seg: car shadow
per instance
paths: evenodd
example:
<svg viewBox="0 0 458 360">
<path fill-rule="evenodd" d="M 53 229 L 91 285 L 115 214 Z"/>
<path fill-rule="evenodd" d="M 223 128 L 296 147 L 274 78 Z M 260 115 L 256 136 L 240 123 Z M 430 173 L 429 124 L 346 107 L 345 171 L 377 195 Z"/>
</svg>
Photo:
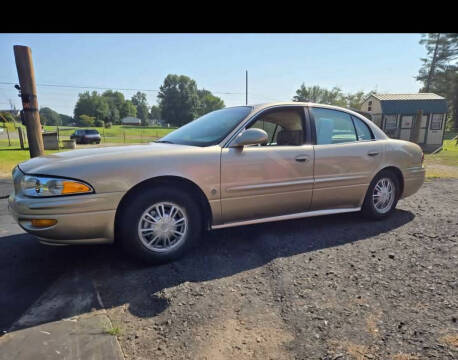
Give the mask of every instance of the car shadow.
<svg viewBox="0 0 458 360">
<path fill-rule="evenodd" d="M 97 293 L 84 307 L 63 305 L 61 311 L 53 312 L 47 317 L 42 317 L 15 326 L 14 330 L 81 314 L 94 308 L 109 308 L 126 304 L 129 311 L 137 317 L 152 317 L 164 311 L 170 305 L 158 292 L 186 282 L 202 282 L 231 276 L 252 269 L 261 267 L 275 259 L 297 255 L 369 239 L 379 234 L 394 230 L 414 220 L 414 213 L 397 209 L 389 219 L 377 222 L 364 219 L 357 213 L 334 215 L 261 224 L 218 230 L 206 233 L 196 246 L 182 258 L 174 262 L 161 265 L 148 265 L 133 260 L 118 246 L 49 247 L 38 244 L 35 239 L 26 234 L 5 237 L 0 239 L 0 281 L 4 290 L 0 296 L 1 321 L 0 329 L 7 329 L 25 313 L 27 309 L 59 282 L 63 292 L 83 291 Z M 45 306 L 41 311 L 47 311 Z"/>
</svg>

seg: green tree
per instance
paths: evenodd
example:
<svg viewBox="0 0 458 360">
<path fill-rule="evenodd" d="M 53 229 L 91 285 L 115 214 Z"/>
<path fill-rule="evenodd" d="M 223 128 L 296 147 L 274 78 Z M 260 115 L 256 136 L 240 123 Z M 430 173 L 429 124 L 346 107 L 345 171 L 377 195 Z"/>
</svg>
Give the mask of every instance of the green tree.
<svg viewBox="0 0 458 360">
<path fill-rule="evenodd" d="M 197 91 L 199 97 L 199 101 L 198 116 L 201 116 L 210 112 L 221 109 L 225 107 L 224 101 L 220 98 L 218 97 L 213 95 L 210 91 L 203 89 Z"/>
<path fill-rule="evenodd" d="M 158 96 L 162 119 L 175 126 L 181 126 L 195 119 L 198 115 L 199 99 L 196 82 L 190 78 L 184 75 L 169 74 L 164 80 L 164 82 L 160 89 Z"/>
<path fill-rule="evenodd" d="M 120 117 L 121 119 L 127 116 L 131 116 L 136 117 L 137 115 L 137 109 L 135 105 L 129 100 L 126 100 L 122 105 L 120 111 Z"/>
<path fill-rule="evenodd" d="M 39 109 L 40 122 L 44 125 L 51 125 L 53 126 L 58 125 L 62 125 L 60 116 L 57 112 L 48 107 L 43 107 Z"/>
<path fill-rule="evenodd" d="M 80 94 L 74 110 L 74 117 L 79 119 L 81 115 L 86 115 L 94 117 L 98 120 L 110 120 L 110 110 L 108 102 L 106 98 L 100 95 L 95 91 L 91 93 L 87 92 Z"/>
<path fill-rule="evenodd" d="M 80 115 L 78 123 L 79 126 L 84 127 L 90 127 L 94 126 L 96 118 L 97 117 L 93 117 L 83 114 L 84 115 Z"/>
<path fill-rule="evenodd" d="M 310 102 L 326 104 L 340 106 L 346 106 L 346 101 L 345 97 L 340 88 L 336 87 L 330 90 L 328 90 L 317 85 L 309 87 L 306 87 L 304 82 L 297 91 L 295 96 L 293 97 L 293 101 L 302 102 Z"/>
<path fill-rule="evenodd" d="M 142 125 L 145 125 L 148 118 L 148 105 L 146 97 L 146 94 L 138 91 L 135 95 L 133 95 L 131 99 L 132 103 L 136 106 L 137 111 L 137 115 L 136 116 L 142 121 Z"/>
<path fill-rule="evenodd" d="M 151 105 L 150 113 L 149 115 L 150 119 L 155 120 L 160 120 L 161 118 L 161 110 L 159 106 L 155 105 L 153 105 L 152 107 Z"/>
<path fill-rule="evenodd" d="M 348 93 L 345 97 L 346 103 L 346 107 L 359 110 L 364 101 L 371 95 L 375 93 L 375 91 L 371 91 L 367 93 L 363 91 L 359 91 L 355 93 Z"/>
<path fill-rule="evenodd" d="M 293 101 L 308 102 L 320 103 L 356 109 L 360 109 L 361 106 L 365 99 L 376 91 L 371 91 L 367 93 L 363 91 L 359 91 L 355 93 L 350 93 L 344 94 L 338 86 L 330 90 L 321 87 L 317 85 L 308 87 L 303 83 L 297 91 L 295 96 L 293 97 Z"/>
<path fill-rule="evenodd" d="M 109 115 L 107 121 L 111 122 L 115 124 L 119 124 L 121 117 L 121 111 L 125 102 L 125 98 L 123 94 L 117 91 L 107 90 L 102 95 L 106 100 L 108 104 L 109 108 Z"/>
<path fill-rule="evenodd" d="M 458 65 L 457 61 L 458 57 L 458 34 L 454 33 L 450 34 L 431 33 L 427 34 L 423 34 L 420 43 L 426 46 L 427 57 L 421 59 L 423 63 L 416 80 L 423 82 L 424 86 L 420 90 L 420 92 L 433 92 L 445 97 L 448 102 L 449 112 L 449 118 L 453 128 L 458 129 Z"/>
<path fill-rule="evenodd" d="M 72 123 L 76 121 L 70 116 L 63 114 L 59 114 L 60 119 L 60 123 L 65 126 L 68 126 L 72 124 Z"/>
</svg>

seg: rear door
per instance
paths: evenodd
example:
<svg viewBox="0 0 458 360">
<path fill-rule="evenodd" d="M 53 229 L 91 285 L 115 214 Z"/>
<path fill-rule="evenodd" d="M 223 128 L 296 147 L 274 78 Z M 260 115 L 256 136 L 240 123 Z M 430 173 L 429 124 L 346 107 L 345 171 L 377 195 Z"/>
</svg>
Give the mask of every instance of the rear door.
<svg viewBox="0 0 458 360">
<path fill-rule="evenodd" d="M 382 159 L 382 145 L 376 141 L 369 127 L 360 119 L 346 112 L 332 109 L 316 107 L 310 107 L 310 112 L 315 132 L 315 163 L 314 168 L 315 180 L 311 210 L 317 210 L 343 208 L 356 208 L 360 206 L 370 182 Z"/>
</svg>

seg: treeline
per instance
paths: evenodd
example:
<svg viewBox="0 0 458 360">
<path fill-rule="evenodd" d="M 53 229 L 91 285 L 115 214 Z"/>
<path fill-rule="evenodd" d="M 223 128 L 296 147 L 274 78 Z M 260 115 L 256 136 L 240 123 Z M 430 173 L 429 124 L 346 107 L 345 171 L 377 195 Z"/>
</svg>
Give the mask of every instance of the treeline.
<svg viewBox="0 0 458 360">
<path fill-rule="evenodd" d="M 308 87 L 303 83 L 297 91 L 292 100 L 299 102 L 309 102 L 325 104 L 339 106 L 359 110 L 365 99 L 376 91 L 371 91 L 367 93 L 361 91 L 354 93 L 343 93 L 341 89 L 337 87 L 335 87 L 329 90 L 316 85 Z"/>
<path fill-rule="evenodd" d="M 454 129 L 458 132 L 458 33 L 443 34 L 439 33 L 422 34 L 421 44 L 425 45 L 428 57 L 421 59 L 423 63 L 416 80 L 423 82 L 423 86 L 419 92 L 433 92 L 446 98 L 448 102 L 448 117 L 447 126 L 448 130 Z"/>
<path fill-rule="evenodd" d="M 145 93 L 139 91 L 129 99 L 125 99 L 124 94 L 118 91 L 108 90 L 100 94 L 96 91 L 80 93 L 74 109 L 74 118 L 60 114 L 47 107 L 40 108 L 40 117 L 43 125 L 67 125 L 74 124 L 80 126 L 106 126 L 110 124 L 120 124 L 123 117 L 135 117 L 141 120 L 141 125 L 146 125 L 154 120 L 169 124 L 173 126 L 180 126 L 192 120 L 209 112 L 225 107 L 223 100 L 204 89 L 198 89 L 196 81 L 184 75 L 169 74 L 165 79 L 157 95 L 158 105 L 149 106 Z"/>
</svg>

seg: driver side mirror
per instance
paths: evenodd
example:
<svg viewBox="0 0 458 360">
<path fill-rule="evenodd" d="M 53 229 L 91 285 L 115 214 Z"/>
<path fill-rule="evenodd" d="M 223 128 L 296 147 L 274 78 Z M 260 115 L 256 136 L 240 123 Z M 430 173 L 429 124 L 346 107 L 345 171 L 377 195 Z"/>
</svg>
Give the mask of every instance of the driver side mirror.
<svg viewBox="0 0 458 360">
<path fill-rule="evenodd" d="M 268 135 L 264 130 L 256 128 L 250 128 L 240 133 L 232 142 L 229 147 L 234 148 L 238 147 L 242 147 L 246 145 L 254 145 L 267 143 L 268 139 Z"/>
</svg>

